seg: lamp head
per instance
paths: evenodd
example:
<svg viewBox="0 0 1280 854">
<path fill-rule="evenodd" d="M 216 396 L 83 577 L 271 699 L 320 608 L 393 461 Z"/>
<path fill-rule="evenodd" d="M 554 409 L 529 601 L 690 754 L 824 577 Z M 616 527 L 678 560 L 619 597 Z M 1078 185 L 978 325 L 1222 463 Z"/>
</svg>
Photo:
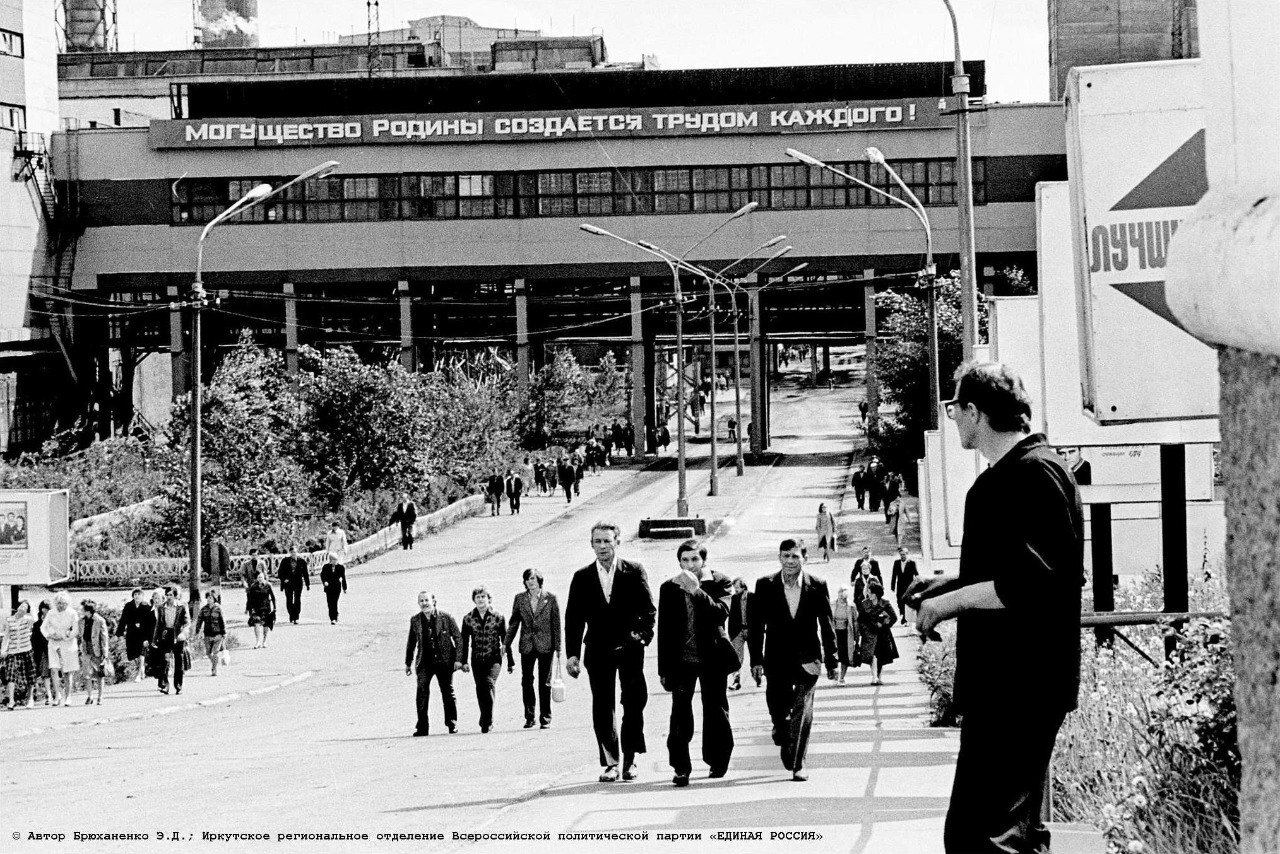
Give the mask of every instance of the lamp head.
<svg viewBox="0 0 1280 854">
<path fill-rule="evenodd" d="M 583 223 L 578 227 L 582 230 L 590 234 L 601 236 L 607 236 L 608 232 L 600 227 L 587 223 Z"/>
<path fill-rule="evenodd" d="M 786 239 L 786 235 L 779 235 L 763 244 L 761 248 L 769 248 L 780 243 Z"/>
<path fill-rule="evenodd" d="M 821 161 L 794 148 L 786 148 L 785 153 L 790 157 L 808 165 L 818 167 L 823 167 L 826 165 Z"/>
<path fill-rule="evenodd" d="M 244 204 L 249 204 L 260 201 L 270 195 L 273 191 L 272 187 L 268 184 L 264 183 L 260 183 L 248 191 L 242 198 Z"/>
<path fill-rule="evenodd" d="M 314 174 L 306 175 L 307 178 L 322 178 L 327 176 L 333 172 L 339 164 L 339 162 L 330 160 L 322 164 L 314 170 Z"/>
<path fill-rule="evenodd" d="M 744 205 L 732 214 L 731 219 L 736 219 L 748 214 L 756 208 L 758 207 L 759 203 L 755 201 L 751 201 Z"/>
<path fill-rule="evenodd" d="M 869 161 L 875 164 L 882 166 L 886 166 L 886 159 L 882 152 L 875 146 L 865 148 L 865 152 Z"/>
<path fill-rule="evenodd" d="M 793 267 L 781 275 L 782 278 L 792 275 L 799 272 L 808 266 L 808 262 L 803 262 Z"/>
<path fill-rule="evenodd" d="M 644 240 L 636 240 L 636 244 L 643 249 L 653 252 L 662 253 L 664 254 L 662 250 L 654 244 Z"/>
</svg>

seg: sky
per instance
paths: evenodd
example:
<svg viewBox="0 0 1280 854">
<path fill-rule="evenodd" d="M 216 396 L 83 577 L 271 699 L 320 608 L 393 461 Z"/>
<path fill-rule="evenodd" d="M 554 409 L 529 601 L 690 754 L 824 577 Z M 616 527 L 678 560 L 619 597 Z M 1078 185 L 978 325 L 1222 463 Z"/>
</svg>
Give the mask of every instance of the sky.
<svg viewBox="0 0 1280 854">
<path fill-rule="evenodd" d="M 672 69 L 950 60 L 954 56 L 950 22 L 943 0 L 589 0 L 465 0 L 380 0 L 381 25 L 384 30 L 404 27 L 408 20 L 437 15 L 464 15 L 482 26 L 540 29 L 547 35 L 603 34 L 611 61 L 638 61 L 643 54 L 655 55 L 661 68 Z M 964 58 L 987 60 L 988 100 L 1034 102 L 1048 100 L 1047 0 L 954 0 Z M 334 42 L 337 35 L 366 32 L 365 0 L 259 0 L 259 40 L 263 47 Z M 121 50 L 188 49 L 193 20 L 191 0 L 117 0 Z"/>
</svg>

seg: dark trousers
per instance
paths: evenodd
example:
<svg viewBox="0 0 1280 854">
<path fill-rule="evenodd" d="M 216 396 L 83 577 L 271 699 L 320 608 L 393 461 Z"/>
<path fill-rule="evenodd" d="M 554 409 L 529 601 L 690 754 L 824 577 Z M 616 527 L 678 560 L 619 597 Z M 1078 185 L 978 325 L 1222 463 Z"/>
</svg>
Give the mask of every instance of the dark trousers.
<svg viewBox="0 0 1280 854">
<path fill-rule="evenodd" d="M 471 668 L 475 687 L 476 698 L 480 713 L 479 724 L 481 728 L 486 729 L 492 726 L 493 720 L 493 710 L 496 693 L 496 682 L 500 674 L 502 665 L 500 661 L 488 665 L 473 663 Z"/>
<path fill-rule="evenodd" d="M 284 591 L 288 616 L 290 621 L 294 621 L 299 620 L 302 603 L 302 587 L 296 588 L 286 588 Z"/>
<path fill-rule="evenodd" d="M 802 770 L 811 731 L 814 705 L 814 692 L 818 679 L 817 675 L 811 674 L 797 666 L 779 671 L 766 671 L 766 701 L 772 721 L 775 741 L 780 746 L 783 766 L 788 770 L 797 771 Z"/>
<path fill-rule="evenodd" d="M 332 620 L 337 620 L 339 615 L 338 610 L 338 603 L 342 592 L 340 587 L 335 586 L 325 591 L 328 607 L 329 618 Z"/>
<path fill-rule="evenodd" d="M 521 504 L 521 495 L 517 493 L 509 496 L 509 506 L 511 514 L 517 514 L 520 512 Z"/>
<path fill-rule="evenodd" d="M 727 675 L 721 672 L 690 668 L 667 677 L 672 696 L 672 705 L 667 745 L 670 763 L 676 774 L 687 775 L 692 771 L 690 747 L 695 727 L 693 700 L 696 684 L 700 683 L 703 718 L 702 759 L 713 771 L 727 768 L 733 750 L 734 742 L 729 716 L 729 706 L 727 698 Z"/>
<path fill-rule="evenodd" d="M 573 483 L 566 481 L 562 483 L 562 485 L 568 504 L 572 502 L 573 492 Z"/>
<path fill-rule="evenodd" d="M 500 515 L 500 511 L 502 502 L 502 494 L 489 493 L 488 498 L 492 516 Z"/>
<path fill-rule="evenodd" d="M 401 534 L 401 544 L 402 550 L 411 550 L 413 546 L 414 538 L 412 525 L 402 525 Z"/>
<path fill-rule="evenodd" d="M 857 505 L 860 510 L 865 508 L 866 492 L 865 488 L 861 488 L 855 487 L 855 496 Z"/>
<path fill-rule="evenodd" d="M 587 670 L 592 695 L 593 726 L 598 744 L 601 766 L 619 765 L 620 756 L 625 759 L 635 754 L 646 752 L 643 712 L 648 700 L 647 685 L 643 671 L 643 646 L 629 642 L 620 654 L 600 655 L 598 650 L 593 650 Z M 622 716 L 620 737 L 616 722 L 616 686 L 620 686 Z"/>
<path fill-rule="evenodd" d="M 539 722 L 543 724 L 549 723 L 552 717 L 550 684 L 554 652 L 538 653 L 521 653 L 522 689 L 525 721 L 534 721 L 535 711 L 534 668 L 536 663 L 538 671 L 538 682 L 536 694 L 536 700 L 539 713 Z"/>
<path fill-rule="evenodd" d="M 1065 714 L 1027 709 L 1027 704 L 1005 707 L 966 710 L 962 720 L 960 746 L 951 798 L 944 829 L 944 846 L 947 854 L 1049 854 L 1050 834 L 1040 818 L 1045 780 L 1058 730 Z"/>
<path fill-rule="evenodd" d="M 161 689 L 169 688 L 170 658 L 173 662 L 173 684 L 176 690 L 180 691 L 183 687 L 184 673 L 184 657 L 185 643 L 177 642 L 166 648 L 162 648 L 158 661 L 160 668 L 160 672 L 158 676 L 158 684 Z"/>
<path fill-rule="evenodd" d="M 429 704 L 431 689 L 431 682 L 433 678 L 437 681 L 440 691 L 446 726 L 451 727 L 456 726 L 457 718 L 457 706 L 453 683 L 454 668 L 452 663 L 424 666 L 418 670 L 416 699 L 417 719 L 416 732 L 429 733 Z"/>
<path fill-rule="evenodd" d="M 869 509 L 874 512 L 880 508 L 880 504 L 882 500 L 882 495 L 881 490 L 873 489 L 868 491 L 869 503 Z"/>
</svg>

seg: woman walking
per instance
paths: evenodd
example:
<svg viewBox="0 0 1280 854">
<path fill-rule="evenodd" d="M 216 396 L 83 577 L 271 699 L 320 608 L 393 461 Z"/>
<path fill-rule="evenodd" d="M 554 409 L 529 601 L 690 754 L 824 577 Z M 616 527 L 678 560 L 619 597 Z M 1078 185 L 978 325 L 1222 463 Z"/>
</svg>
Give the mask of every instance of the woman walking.
<svg viewBox="0 0 1280 854">
<path fill-rule="evenodd" d="M 45 617 L 52 607 L 48 600 L 41 600 L 37 610 L 37 617 L 32 627 L 30 643 L 35 670 L 35 679 L 44 689 L 45 696 L 44 701 L 45 706 L 50 704 L 54 695 L 50 677 L 48 650 L 48 642 L 42 631 L 43 622 Z M 34 699 L 34 685 L 31 695 Z"/>
<path fill-rule="evenodd" d="M 881 673 L 884 666 L 900 657 L 891 630 L 898 620 L 894 607 L 883 597 L 883 586 L 879 579 L 872 578 L 868 583 L 859 619 L 860 627 L 860 641 L 858 647 L 859 662 L 869 664 L 872 669 L 871 685 L 882 685 Z"/>
<path fill-rule="evenodd" d="M 136 669 L 133 679 L 134 683 L 140 681 L 144 673 L 144 659 L 150 640 L 154 633 L 154 624 L 155 612 L 143 599 L 143 592 L 141 588 L 134 588 L 131 593 L 131 600 L 123 606 L 115 634 L 125 639 L 127 660 L 131 663 L 136 663 Z"/>
<path fill-rule="evenodd" d="M 4 662 L 7 697 L 6 709 L 11 710 L 15 709 L 15 690 L 26 695 L 26 708 L 33 707 L 36 673 L 32 652 L 32 632 L 34 624 L 29 602 L 24 599 L 7 619 L 3 636 L 0 640 L 0 655 Z"/>
<path fill-rule="evenodd" d="M 254 629 L 255 649 L 266 647 L 268 637 L 274 625 L 276 610 L 276 601 L 273 589 L 263 576 L 260 574 L 251 581 L 246 591 L 246 611 L 248 615 L 248 624 Z"/>
<path fill-rule="evenodd" d="M 69 607 L 70 602 L 68 594 L 60 592 L 55 595 L 55 608 L 44 617 L 41 630 L 48 643 L 48 654 L 51 677 L 55 695 L 53 705 L 68 705 L 75 673 L 80 669 L 77 632 L 78 620 Z M 63 682 L 63 692 L 60 698 L 57 693 L 61 678 Z"/>
<path fill-rule="evenodd" d="M 464 619 L 461 631 L 461 642 L 457 652 L 457 661 L 463 671 L 472 673 L 475 684 L 476 696 L 480 711 L 480 728 L 482 733 L 488 733 L 493 723 L 493 708 L 496 692 L 496 683 L 501 671 L 503 650 L 506 633 L 506 623 L 503 617 L 491 608 L 491 596 L 486 587 L 481 585 L 474 588 L 472 597 L 475 607 Z"/>
<path fill-rule="evenodd" d="M 109 635 L 106 621 L 96 610 L 96 603 L 90 599 L 81 601 L 82 617 L 79 633 L 79 647 L 81 670 L 85 680 L 86 697 L 85 705 L 90 705 L 94 702 L 93 691 L 96 686 L 97 704 L 101 706 L 103 685 L 110 665 Z"/>
<path fill-rule="evenodd" d="M 818 546 L 822 551 L 824 561 L 830 562 L 831 554 L 836 551 L 836 532 L 834 516 L 828 511 L 825 503 L 820 503 L 817 514 L 815 529 L 818 539 Z"/>
<path fill-rule="evenodd" d="M 832 605 L 832 611 L 836 636 L 839 669 L 838 684 L 845 684 L 847 671 L 850 666 L 857 666 L 858 662 L 855 657 L 858 647 L 858 610 L 853 601 L 849 583 L 841 583 Z"/>
<path fill-rule="evenodd" d="M 202 629 L 206 647 L 206 653 L 210 661 L 212 676 L 217 676 L 220 655 L 224 647 L 226 633 L 225 624 L 220 605 L 220 592 L 215 588 L 210 588 L 205 595 L 206 601 L 197 618 L 196 629 L 198 634 Z"/>
</svg>

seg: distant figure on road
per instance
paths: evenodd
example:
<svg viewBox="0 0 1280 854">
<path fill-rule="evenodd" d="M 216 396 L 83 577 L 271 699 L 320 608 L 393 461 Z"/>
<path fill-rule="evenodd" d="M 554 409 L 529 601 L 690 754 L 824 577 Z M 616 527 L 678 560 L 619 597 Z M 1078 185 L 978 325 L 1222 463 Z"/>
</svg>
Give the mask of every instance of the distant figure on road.
<svg viewBox="0 0 1280 854">
<path fill-rule="evenodd" d="M 53 705 L 68 705 L 73 685 L 74 674 L 80 669 L 76 615 L 69 609 L 70 599 L 68 593 L 60 591 L 54 597 L 55 608 L 44 617 L 41 630 L 48 643 L 48 657 L 54 696 Z M 63 691 L 59 699 L 59 676 L 63 677 Z"/>
<path fill-rule="evenodd" d="M 955 397 L 946 403 L 947 416 L 955 423 L 962 448 L 979 451 L 991 465 L 976 478 L 966 497 L 959 574 L 921 578 L 911 588 L 908 599 L 919 608 L 917 630 L 927 637 L 942 620 L 957 618 L 954 701 L 962 717 L 959 754 L 944 835 L 946 852 L 1049 851 L 1050 835 L 1040 818 L 1044 782 L 1058 730 L 1067 712 L 1076 707 L 1079 687 L 1081 588 L 1083 584 L 1083 513 L 1078 485 L 1043 434 L 1030 434 L 1031 406 L 1022 381 L 1006 365 L 969 362 L 958 369 Z"/>
<path fill-rule="evenodd" d="M 872 557 L 869 546 L 863 545 L 862 553 L 855 563 L 849 580 L 854 584 L 855 598 L 859 600 L 864 595 L 864 591 L 860 589 L 859 584 L 864 583 L 868 574 L 883 580 L 878 560 Z"/>
<path fill-rule="evenodd" d="M 573 498 L 576 470 L 572 463 L 563 457 L 561 457 L 557 464 L 557 478 L 566 498 L 566 503 L 571 503 Z"/>
<path fill-rule="evenodd" d="M 865 431 L 867 423 L 869 408 L 868 402 L 865 399 L 858 402 L 858 406 L 860 417 L 861 426 Z"/>
<path fill-rule="evenodd" d="M 851 484 L 855 492 L 855 497 L 858 509 L 861 510 L 865 509 L 865 505 L 867 489 L 867 475 L 863 466 L 858 466 L 851 476 Z"/>
<path fill-rule="evenodd" d="M 55 697 L 56 682 L 51 679 L 49 660 L 49 643 L 42 630 L 43 621 L 53 607 L 48 600 L 42 600 L 37 607 L 37 615 L 31 631 L 31 640 L 32 656 L 35 667 L 35 680 L 45 688 L 45 705 L 49 705 Z"/>
<path fill-rule="evenodd" d="M 891 663 L 899 657 L 897 648 L 891 630 L 898 618 L 893 608 L 883 597 L 884 591 L 881 581 L 873 577 L 867 583 L 866 594 L 858 615 L 859 626 L 858 661 L 869 666 L 872 671 L 871 686 L 882 686 L 881 671 L 885 665 Z"/>
<path fill-rule="evenodd" d="M 894 513 L 900 511 L 900 506 L 896 508 L 892 505 L 900 499 L 905 485 L 902 476 L 895 472 L 888 472 L 885 478 L 884 509 L 886 525 L 896 526 L 895 521 L 891 518 Z"/>
<path fill-rule="evenodd" d="M 154 632 L 154 623 L 155 615 L 150 606 L 143 598 L 142 588 L 134 588 L 131 593 L 131 600 L 122 607 L 115 634 L 125 639 L 126 657 L 136 668 L 132 682 L 137 682 L 141 680 L 144 671 L 143 660 Z"/>
<path fill-rule="evenodd" d="M 645 647 L 652 641 L 656 610 L 643 566 L 617 556 L 621 530 L 616 524 L 600 521 L 593 526 L 590 536 L 596 560 L 574 573 L 570 586 L 565 615 L 566 671 L 576 679 L 585 664 L 592 692 L 593 724 L 603 771 L 598 779 L 602 782 L 617 782 L 622 761 L 622 780 L 636 780 L 635 755 L 646 752 L 643 713 L 649 695 L 643 669 Z M 620 739 L 616 723 L 615 698 L 619 685 L 623 710 Z"/>
<path fill-rule="evenodd" d="M 472 672 L 480 715 L 479 726 L 482 733 L 488 733 L 493 723 L 493 709 L 496 692 L 496 682 L 500 675 L 502 666 L 502 656 L 507 630 L 505 618 L 491 608 L 491 595 L 483 584 L 473 590 L 472 598 L 475 608 L 464 617 L 461 632 L 461 644 L 457 653 L 457 660 L 463 672 Z"/>
<path fill-rule="evenodd" d="M 334 562 L 341 562 L 344 558 L 349 544 L 346 531 L 341 528 L 339 521 L 335 519 L 331 523 L 330 531 L 325 535 L 324 548 Z"/>
<path fill-rule="evenodd" d="M 205 594 L 205 604 L 201 609 L 197 618 L 195 630 L 198 634 L 203 630 L 206 654 L 211 666 L 211 676 L 217 676 L 220 655 L 225 647 L 226 633 L 225 621 L 222 613 L 220 592 L 215 588 L 209 588 Z"/>
<path fill-rule="evenodd" d="M 341 595 L 347 591 L 347 581 L 344 565 L 338 561 L 336 557 L 331 554 L 320 572 L 320 581 L 326 597 L 331 624 L 336 624 L 339 618 L 338 604 Z"/>
<path fill-rule="evenodd" d="M 547 494 L 547 467 L 540 457 L 535 461 L 533 469 L 535 486 L 538 494 L 543 495 Z"/>
<path fill-rule="evenodd" d="M 393 512 L 389 523 L 393 525 L 399 524 L 401 528 L 401 544 L 402 550 L 412 550 L 414 541 L 414 528 L 417 516 L 416 506 L 408 493 L 403 493 L 401 500 Z"/>
<path fill-rule="evenodd" d="M 737 431 L 738 423 L 734 417 L 728 417 L 726 422 L 727 430 L 727 442 L 737 442 Z"/>
<path fill-rule="evenodd" d="M 885 492 L 885 482 L 886 470 L 878 457 L 872 456 L 865 475 L 869 501 L 869 509 L 873 512 L 878 511 Z"/>
<path fill-rule="evenodd" d="M 894 561 L 891 572 L 890 588 L 895 594 L 902 623 L 907 624 L 907 592 L 910 587 L 919 576 L 918 568 L 916 562 L 910 559 L 906 548 L 901 546 L 898 549 L 898 558 Z"/>
<path fill-rule="evenodd" d="M 178 600 L 178 588 L 171 585 L 166 588 L 164 601 L 158 610 L 152 646 L 159 671 L 157 675 L 159 690 L 165 694 L 169 694 L 169 678 L 170 656 L 173 660 L 173 684 L 176 694 L 181 694 L 185 670 L 184 663 L 189 621 L 187 609 Z"/>
<path fill-rule="evenodd" d="M 622 425 L 622 444 L 628 457 L 634 456 L 635 446 L 635 431 L 633 423 L 629 420 Z"/>
<path fill-rule="evenodd" d="M 248 616 L 247 624 L 253 628 L 255 639 L 255 649 L 266 647 L 268 637 L 275 624 L 277 605 L 274 591 L 263 574 L 257 573 L 246 590 L 246 612 Z"/>
<path fill-rule="evenodd" d="M 298 554 L 297 543 L 291 545 L 289 555 L 281 560 L 277 572 L 280 588 L 284 595 L 290 623 L 296 625 L 300 618 L 303 588 L 310 589 L 310 582 L 307 561 Z"/>
<path fill-rule="evenodd" d="M 669 428 L 666 424 L 662 424 L 658 432 L 658 444 L 661 446 L 664 453 L 668 452 L 671 441 L 671 434 Z"/>
<path fill-rule="evenodd" d="M 829 563 L 831 554 L 836 551 L 836 529 L 834 515 L 828 511 L 825 503 L 820 503 L 815 524 L 815 531 L 818 537 L 818 547 L 822 552 L 824 561 Z"/>
<path fill-rule="evenodd" d="M 457 624 L 451 616 L 437 609 L 435 597 L 426 590 L 418 594 L 419 613 L 411 618 L 405 655 L 406 676 L 417 671 L 416 707 L 417 719 L 413 736 L 427 736 L 429 732 L 429 703 L 432 678 L 436 680 L 440 690 L 446 727 L 451 734 L 457 731 L 457 709 L 453 681 L 454 672 L 463 666 L 456 660 L 461 638 Z"/>
<path fill-rule="evenodd" d="M 15 689 L 20 694 L 26 693 L 26 704 L 29 709 L 33 706 L 36 681 L 36 671 L 32 653 L 32 638 L 34 622 L 28 600 L 22 600 L 6 621 L 3 637 L 0 641 L 0 656 L 4 663 L 4 680 L 7 693 L 6 709 L 11 710 L 15 709 Z"/>
<path fill-rule="evenodd" d="M 693 538 L 682 543 L 676 551 L 680 569 L 673 578 L 663 582 L 659 589 L 657 645 L 658 671 L 662 687 L 673 694 L 667 743 L 670 763 L 675 773 L 673 784 L 678 787 L 687 787 L 692 770 L 690 749 L 695 723 L 692 704 L 695 688 L 700 688 L 703 723 L 702 758 L 710 768 L 709 778 L 725 777 L 734 746 L 726 694 L 728 669 L 716 645 L 725 629 L 732 598 L 732 583 L 727 576 L 706 567 L 707 548 Z"/>
<path fill-rule="evenodd" d="M 110 656 L 109 633 L 105 619 L 97 611 L 96 602 L 90 598 L 81 601 L 82 615 L 79 633 L 81 671 L 85 681 L 86 698 L 85 705 L 93 704 L 93 693 L 95 686 L 97 691 L 97 705 L 101 705 L 103 688 Z"/>
<path fill-rule="evenodd" d="M 749 630 L 750 593 L 745 579 L 739 577 L 734 580 L 734 592 L 727 622 L 727 632 L 740 661 L 745 664 L 747 660 L 745 653 Z M 727 690 L 741 690 L 740 676 L 741 667 L 732 674 L 733 681 Z"/>
<path fill-rule="evenodd" d="M 837 650 L 837 658 L 839 665 L 838 684 L 845 684 L 847 672 L 850 666 L 858 666 L 856 657 L 858 640 L 857 627 L 858 610 L 854 602 L 850 585 L 842 582 L 832 603 L 832 611 Z"/>
<path fill-rule="evenodd" d="M 772 721 L 774 743 L 780 747 L 783 767 L 792 772 L 793 781 L 802 782 L 809 778 L 804 766 L 813 716 L 815 687 L 824 665 L 828 679 L 834 679 L 837 658 L 830 598 L 826 582 L 803 571 L 806 553 L 803 542 L 795 538 L 781 541 L 779 550 L 780 572 L 760 579 L 757 583 L 751 606 L 750 651 L 753 676 L 767 679 L 766 700 Z"/>
<path fill-rule="evenodd" d="M 521 474 L 509 469 L 504 484 L 506 495 L 508 499 L 510 514 L 515 515 L 520 513 L 521 501 L 525 488 L 525 484 Z"/>
<path fill-rule="evenodd" d="M 486 481 L 485 494 L 490 507 L 491 517 L 500 515 L 503 496 L 506 490 L 504 478 L 498 470 L 494 469 Z"/>
<path fill-rule="evenodd" d="M 522 676 L 522 696 L 526 729 L 534 727 L 535 701 L 541 729 L 549 728 L 552 719 L 551 698 L 552 659 L 561 653 L 561 610 L 555 595 L 545 590 L 543 574 L 535 568 L 524 569 L 522 578 L 525 589 L 514 598 L 505 641 L 508 658 L 508 672 L 514 671 L 513 643 L 518 631 Z M 534 670 L 536 664 L 538 675 L 536 698 L 534 687 Z"/>
</svg>

